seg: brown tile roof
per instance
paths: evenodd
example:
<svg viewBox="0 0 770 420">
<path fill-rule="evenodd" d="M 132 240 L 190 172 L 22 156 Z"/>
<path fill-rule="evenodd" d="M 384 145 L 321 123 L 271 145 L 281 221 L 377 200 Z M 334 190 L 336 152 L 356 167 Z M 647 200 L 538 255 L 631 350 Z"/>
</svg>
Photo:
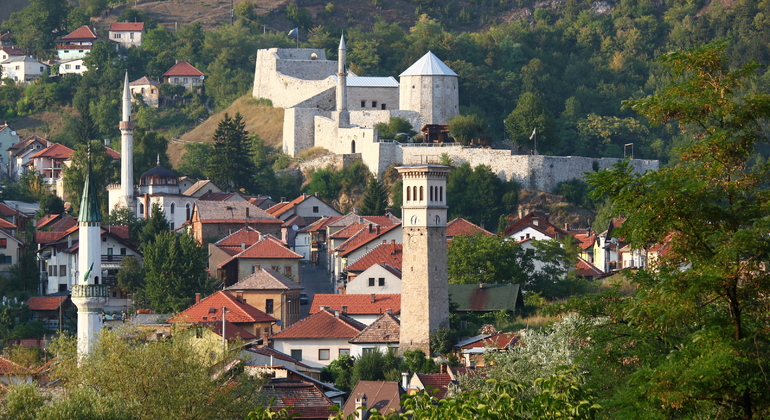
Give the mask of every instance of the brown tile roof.
<svg viewBox="0 0 770 420">
<path fill-rule="evenodd" d="M 30 156 L 30 159 L 43 158 L 56 159 L 65 160 L 70 158 L 73 152 L 73 150 L 59 143 L 55 143 L 50 146 Z"/>
<path fill-rule="evenodd" d="M 261 269 L 231 286 L 225 290 L 303 290 L 304 288 L 297 283 L 272 269 L 266 268 Z"/>
<path fill-rule="evenodd" d="M 322 391 L 313 384 L 309 382 L 281 379 L 273 379 L 268 384 L 264 385 L 262 389 L 268 401 L 272 400 L 270 407 L 275 411 L 285 408 L 290 407 L 289 413 L 297 415 L 293 418 L 306 419 L 321 419 L 325 420 L 333 416 L 336 413 L 330 409 L 334 404 Z"/>
<path fill-rule="evenodd" d="M 335 248 L 335 252 L 339 252 L 339 256 L 344 257 L 366 245 L 377 241 L 377 239 L 389 232 L 401 228 L 400 223 L 388 226 L 378 226 L 368 225 L 360 230 L 347 240 Z"/>
<path fill-rule="evenodd" d="M 270 197 L 259 196 L 257 197 L 248 197 L 247 200 L 250 203 L 261 208 L 265 209 L 271 207 L 276 204 Z"/>
<path fill-rule="evenodd" d="M 403 248 L 402 244 L 392 243 L 383 244 L 379 245 L 347 267 L 348 272 L 360 273 L 372 266 L 376 264 L 387 265 L 399 270 L 401 271 L 403 254 Z"/>
<path fill-rule="evenodd" d="M 105 147 L 105 151 L 107 155 L 116 160 L 120 159 L 120 153 L 109 147 Z"/>
<path fill-rule="evenodd" d="M 263 210 L 245 201 L 229 201 L 225 202 L 211 201 L 202 201 L 198 200 L 195 205 L 198 216 L 202 223 L 270 223 L 283 224 L 281 220 L 267 213 Z"/>
<path fill-rule="evenodd" d="M 304 232 L 312 232 L 325 231 L 327 226 L 343 216 L 325 216 L 320 219 L 312 223 L 306 227 L 301 230 Z"/>
<path fill-rule="evenodd" d="M 18 227 L 17 226 L 10 222 L 4 219 L 0 218 L 0 228 L 7 229 L 15 229 Z"/>
<path fill-rule="evenodd" d="M 468 235 L 479 234 L 493 236 L 494 234 L 470 222 L 463 218 L 455 218 L 447 224 L 446 233 L 447 238 L 449 239 L 459 235 Z"/>
<path fill-rule="evenodd" d="M 50 142 L 46 139 L 43 138 L 36 135 L 33 135 L 9 147 L 9 150 L 13 150 L 18 149 L 25 147 L 30 144 L 36 142 L 40 142 L 46 147 L 48 147 Z"/>
<path fill-rule="evenodd" d="M 601 270 L 594 265 L 584 259 L 579 257 L 576 266 L 576 270 L 575 274 L 582 277 L 595 277 L 604 274 Z"/>
<path fill-rule="evenodd" d="M 178 61 L 175 65 L 171 67 L 168 71 L 163 74 L 163 76 L 201 76 L 205 74 L 199 70 L 192 65 L 188 62 L 184 61 Z"/>
<path fill-rule="evenodd" d="M 593 247 L 596 241 L 597 237 L 596 233 L 589 229 L 582 230 L 572 230 L 566 231 L 573 236 L 573 237 L 579 241 L 578 246 L 583 250 Z"/>
<path fill-rule="evenodd" d="M 568 234 L 567 232 L 550 223 L 546 217 L 538 212 L 533 211 L 515 222 L 504 231 L 504 236 L 510 236 L 527 228 L 532 228 L 552 238 L 564 236 Z"/>
<path fill-rule="evenodd" d="M 233 197 L 238 195 L 238 193 L 226 192 L 215 192 L 207 192 L 197 199 L 199 200 L 206 201 L 217 201 L 221 202 L 228 201 Z M 195 193 L 187 194 L 187 190 L 184 195 L 191 195 Z"/>
<path fill-rule="evenodd" d="M 53 311 L 58 309 L 60 305 L 69 299 L 67 296 L 41 296 L 39 297 L 32 297 L 28 299 L 27 304 L 31 310 L 36 311 Z"/>
<path fill-rule="evenodd" d="M 367 409 L 376 409 L 381 413 L 385 415 L 391 412 L 401 412 L 400 403 L 400 398 L 405 392 L 401 387 L 398 382 L 382 381 L 365 381 L 363 380 L 358 382 L 354 389 L 351 392 L 342 410 L 344 419 L 350 416 L 354 416 L 357 409 L 356 400 L 360 399 L 362 395 L 367 395 Z"/>
<path fill-rule="evenodd" d="M 0 47 L 0 49 L 10 56 L 21 56 L 25 55 L 23 51 L 12 47 Z"/>
<path fill-rule="evenodd" d="M 504 333 L 500 332 L 496 334 L 486 338 L 479 339 L 479 340 L 468 344 L 461 347 L 461 349 L 480 348 L 493 348 L 499 350 L 505 350 L 516 344 L 521 338 L 518 334 L 512 333 Z"/>
<path fill-rule="evenodd" d="M 302 255 L 288 249 L 283 242 L 269 235 L 263 235 L 261 240 L 235 255 L 230 259 L 220 264 L 220 268 L 234 260 L 239 259 L 301 259 Z"/>
<path fill-rule="evenodd" d="M 62 231 L 36 231 L 34 234 L 34 242 L 40 244 L 50 244 L 59 241 L 78 230 L 78 226 L 76 225 Z"/>
<path fill-rule="evenodd" d="M 416 373 L 416 374 L 428 393 L 432 395 L 437 399 L 443 399 L 446 394 L 449 384 L 453 381 L 448 373 L 428 374 Z"/>
<path fill-rule="evenodd" d="M 295 365 L 309 369 L 313 369 L 309 366 L 297 360 L 286 354 L 274 349 L 270 347 L 259 347 L 249 350 L 252 352 L 263 355 L 267 356 L 271 356 L 278 359 L 294 363 Z"/>
<path fill-rule="evenodd" d="M 197 323 L 206 321 L 221 320 L 222 314 L 222 307 L 227 307 L 228 311 L 226 315 L 226 320 L 235 324 L 244 323 L 258 323 L 275 322 L 277 319 L 246 303 L 240 301 L 228 293 L 223 291 L 219 291 L 209 296 L 178 314 L 169 319 L 168 322 L 193 322 Z"/>
<path fill-rule="evenodd" d="M 316 312 L 273 335 L 273 339 L 351 339 L 360 333 L 367 326 L 362 323 L 348 316 L 327 310 Z"/>
<path fill-rule="evenodd" d="M 393 314 L 400 314 L 401 294 L 395 294 L 315 294 L 309 309 L 309 314 L 314 314 L 321 311 L 321 306 L 327 307 L 333 310 L 341 311 L 343 306 L 347 306 L 346 314 L 355 315 L 377 315 L 385 313 L 387 309 L 391 309 Z"/>
<path fill-rule="evenodd" d="M 141 78 L 129 83 L 129 86 L 145 86 L 147 85 L 158 86 L 161 84 L 160 83 L 154 80 L 147 77 L 148 76 L 146 76 L 141 77 Z"/>
<path fill-rule="evenodd" d="M 215 243 L 216 246 L 237 246 L 239 247 L 243 244 L 250 246 L 259 241 L 261 236 L 261 233 L 255 229 L 247 226 L 223 238 Z"/>
<path fill-rule="evenodd" d="M 400 322 L 396 317 L 391 314 L 386 312 L 381 315 L 375 321 L 360 332 L 357 336 L 350 340 L 350 343 L 361 344 L 382 343 L 380 344 L 394 343 L 398 343 L 400 335 Z"/>
<path fill-rule="evenodd" d="M 115 22 L 110 25 L 109 31 L 142 31 L 144 28 L 144 22 Z"/>
<path fill-rule="evenodd" d="M 32 375 L 32 370 L 0 355 L 0 376 L 30 375 Z"/>
</svg>

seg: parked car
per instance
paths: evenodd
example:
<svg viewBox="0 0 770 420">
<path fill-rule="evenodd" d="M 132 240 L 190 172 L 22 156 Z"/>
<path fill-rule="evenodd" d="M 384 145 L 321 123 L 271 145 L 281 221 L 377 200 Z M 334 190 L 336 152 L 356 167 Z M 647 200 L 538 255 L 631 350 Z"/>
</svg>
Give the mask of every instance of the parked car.
<svg viewBox="0 0 770 420">
<path fill-rule="evenodd" d="M 309 300 L 308 295 L 304 292 L 300 292 L 300 298 L 299 296 L 300 304 L 303 305 L 309 304 Z"/>
</svg>

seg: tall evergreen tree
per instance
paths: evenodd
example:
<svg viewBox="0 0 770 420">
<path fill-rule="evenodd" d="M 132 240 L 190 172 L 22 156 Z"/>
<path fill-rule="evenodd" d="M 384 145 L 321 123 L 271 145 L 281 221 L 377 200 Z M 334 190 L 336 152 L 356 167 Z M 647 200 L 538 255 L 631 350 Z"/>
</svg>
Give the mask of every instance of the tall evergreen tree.
<svg viewBox="0 0 770 420">
<path fill-rule="evenodd" d="M 97 197 L 102 213 L 106 215 L 108 204 L 107 186 L 117 178 L 117 166 L 113 158 L 107 154 L 104 144 L 100 141 L 94 139 L 90 142 L 91 152 L 91 176 L 90 181 L 92 186 L 97 192 Z M 73 208 L 78 211 L 87 169 L 88 143 L 75 145 L 71 158 L 72 165 L 62 167 L 65 193 Z"/>
<path fill-rule="evenodd" d="M 139 237 L 141 243 L 143 247 L 155 241 L 155 239 L 159 234 L 170 231 L 170 225 L 158 203 L 152 203 L 151 207 L 150 216 L 147 221 L 147 222 L 142 228 Z"/>
<path fill-rule="evenodd" d="M 253 182 L 253 175 L 256 169 L 251 158 L 251 149 L 249 139 L 249 134 L 245 129 L 245 125 L 239 112 L 232 118 L 226 113 L 220 122 L 214 134 L 214 147 L 209 161 L 207 173 L 209 179 L 221 188 L 231 191 L 237 191 L 252 192 Z"/>
<path fill-rule="evenodd" d="M 359 210 L 360 214 L 377 216 L 378 215 L 384 215 L 388 204 L 388 194 L 386 189 L 382 182 L 376 178 L 372 177 L 367 185 Z"/>
</svg>

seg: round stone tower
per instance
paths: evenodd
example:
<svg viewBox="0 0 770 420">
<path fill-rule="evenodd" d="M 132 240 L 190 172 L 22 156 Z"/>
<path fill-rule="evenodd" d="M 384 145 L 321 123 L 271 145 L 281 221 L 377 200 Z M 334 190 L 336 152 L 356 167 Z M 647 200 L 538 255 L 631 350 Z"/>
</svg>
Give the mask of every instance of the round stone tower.
<svg viewBox="0 0 770 420">
<path fill-rule="evenodd" d="M 452 117 L 459 114 L 458 75 L 430 51 L 421 58 L 400 75 L 399 106 L 400 110 L 409 110 L 418 112 L 421 117 L 422 124 L 447 124 Z M 417 130 L 422 127 L 413 127 Z"/>
</svg>

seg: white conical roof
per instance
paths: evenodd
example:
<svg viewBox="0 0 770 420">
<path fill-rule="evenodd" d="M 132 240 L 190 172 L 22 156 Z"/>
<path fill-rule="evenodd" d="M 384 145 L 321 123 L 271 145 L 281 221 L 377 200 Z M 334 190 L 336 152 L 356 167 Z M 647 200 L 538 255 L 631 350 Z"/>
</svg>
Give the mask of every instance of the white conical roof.
<svg viewBox="0 0 770 420">
<path fill-rule="evenodd" d="M 401 74 L 399 77 L 408 76 L 457 76 L 457 74 L 444 63 L 430 51 L 421 58 Z"/>
</svg>

